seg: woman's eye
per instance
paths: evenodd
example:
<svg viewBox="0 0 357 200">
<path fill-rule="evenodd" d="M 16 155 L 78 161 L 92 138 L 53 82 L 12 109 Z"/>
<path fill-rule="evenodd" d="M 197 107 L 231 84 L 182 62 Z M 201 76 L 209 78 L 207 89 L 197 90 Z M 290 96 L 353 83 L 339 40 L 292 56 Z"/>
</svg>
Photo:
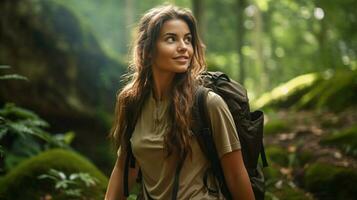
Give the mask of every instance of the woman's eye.
<svg viewBox="0 0 357 200">
<path fill-rule="evenodd" d="M 165 39 L 167 40 L 166 41 L 170 43 L 174 42 L 174 38 L 173 37 L 169 37 Z"/>
<path fill-rule="evenodd" d="M 187 37 L 185 40 L 186 43 L 191 43 L 192 42 L 192 38 L 191 37 Z"/>
</svg>

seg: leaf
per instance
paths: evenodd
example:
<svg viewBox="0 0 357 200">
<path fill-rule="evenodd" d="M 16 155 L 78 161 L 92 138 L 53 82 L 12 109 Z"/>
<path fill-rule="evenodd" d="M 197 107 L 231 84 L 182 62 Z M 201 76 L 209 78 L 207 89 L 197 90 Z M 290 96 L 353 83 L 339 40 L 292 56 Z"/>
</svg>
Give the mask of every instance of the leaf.
<svg viewBox="0 0 357 200">
<path fill-rule="evenodd" d="M 18 119 L 42 119 L 38 117 L 37 114 L 36 114 L 30 110 L 16 106 L 14 103 L 6 103 L 3 109 L 0 109 L 0 115 L 4 116 L 5 118 L 8 116 L 14 116 Z"/>
<path fill-rule="evenodd" d="M 45 121 L 39 118 L 34 118 L 36 119 L 28 119 L 21 121 L 25 124 L 32 126 L 40 127 L 45 128 L 49 127 L 49 124 Z"/>
<path fill-rule="evenodd" d="M 62 180 L 66 180 L 67 179 L 66 175 L 62 172 L 59 172 L 58 176 L 59 174 L 59 176 Z"/>
<path fill-rule="evenodd" d="M 13 143 L 11 149 L 12 152 L 17 155 L 21 155 L 27 157 L 31 157 L 36 155 L 40 153 L 42 150 L 41 146 L 36 138 L 30 137 L 19 137 L 21 138 L 17 138 Z"/>
<path fill-rule="evenodd" d="M 61 172 L 55 169 L 51 168 L 48 173 L 59 178 L 60 178 L 59 173 Z"/>
<path fill-rule="evenodd" d="M 27 77 L 16 74 L 8 74 L 0 76 L 0 80 L 20 80 L 29 81 L 29 79 Z"/>
<path fill-rule="evenodd" d="M 6 65 L 0 65 L 0 69 L 10 69 L 11 67 L 12 66 Z"/>
<path fill-rule="evenodd" d="M 56 181 L 58 180 L 58 178 L 54 176 L 46 174 L 41 174 L 43 175 L 39 175 L 38 178 L 39 179 L 50 179 Z"/>
<path fill-rule="evenodd" d="M 4 152 L 3 146 L 1 144 L 0 146 L 0 158 L 3 158 Z M 1 168 L 0 167 L 0 169 L 1 169 Z"/>
<path fill-rule="evenodd" d="M 65 191 L 65 194 L 69 196 L 80 197 L 82 196 L 82 190 L 80 189 L 69 189 Z"/>
<path fill-rule="evenodd" d="M 1 139 L 5 136 L 8 131 L 8 128 L 5 126 L 0 126 L 0 139 Z"/>
<path fill-rule="evenodd" d="M 90 174 L 86 173 L 79 173 L 79 177 L 82 181 L 83 182 L 84 182 L 87 187 L 93 186 L 97 184 L 95 183 L 99 181 L 94 177 L 93 178 Z"/>
<path fill-rule="evenodd" d="M 69 178 L 70 180 L 74 180 L 78 178 L 79 177 L 78 174 L 71 174 Z"/>
<path fill-rule="evenodd" d="M 63 180 L 65 181 L 58 181 L 55 186 L 56 189 L 61 189 L 59 188 L 65 189 L 69 186 L 68 185 L 67 181 Z"/>
<path fill-rule="evenodd" d="M 24 136 L 24 134 L 34 134 L 32 130 L 28 127 L 21 123 L 13 122 L 9 123 L 8 125 L 12 130 L 15 134 L 18 134 L 22 136 L 23 138 Z"/>
<path fill-rule="evenodd" d="M 75 137 L 75 133 L 72 131 L 68 131 L 70 132 L 67 132 L 63 134 L 56 134 L 53 138 L 58 141 L 65 144 L 70 145 L 70 144 L 73 140 Z"/>
</svg>

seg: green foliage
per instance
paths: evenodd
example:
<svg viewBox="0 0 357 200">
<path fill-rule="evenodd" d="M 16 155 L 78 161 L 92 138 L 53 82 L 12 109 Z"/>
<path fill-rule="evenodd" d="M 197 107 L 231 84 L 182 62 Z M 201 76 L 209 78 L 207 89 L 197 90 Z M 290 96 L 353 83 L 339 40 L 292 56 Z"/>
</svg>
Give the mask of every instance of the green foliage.
<svg viewBox="0 0 357 200">
<path fill-rule="evenodd" d="M 81 193 L 83 192 L 82 188 L 89 187 L 87 188 L 95 187 L 98 181 L 98 180 L 87 173 L 73 173 L 68 176 L 64 173 L 60 171 L 54 169 L 50 169 L 48 173 L 40 175 L 38 178 L 41 179 L 49 179 L 53 181 L 54 182 L 54 186 L 57 193 L 50 196 L 57 196 L 58 199 L 73 199 L 71 198 L 80 199 L 89 199 L 89 197 Z"/>
<path fill-rule="evenodd" d="M 0 81 L 3 80 L 23 80 L 28 81 L 28 78 L 24 76 L 17 74 L 6 74 L 4 75 L 0 75 Z M 0 65 L 0 70 L 3 69 L 10 69 L 11 67 L 7 65 Z"/>
<path fill-rule="evenodd" d="M 281 166 L 288 166 L 289 163 L 288 152 L 284 149 L 280 147 L 276 146 L 269 146 L 266 150 L 266 154 L 270 162 L 273 162 Z"/>
<path fill-rule="evenodd" d="M 296 187 L 294 183 L 288 181 L 280 180 L 271 186 L 268 186 L 265 198 L 267 200 L 286 200 L 284 199 L 293 200 L 299 200 L 303 199 L 306 200 L 310 200 L 314 199 L 312 197 L 307 195 L 304 191 Z"/>
<path fill-rule="evenodd" d="M 313 159 L 313 155 L 312 152 L 311 152 L 307 150 L 303 150 L 303 151 L 296 153 L 297 160 L 298 164 L 298 166 L 303 166 L 308 163 Z"/>
<path fill-rule="evenodd" d="M 306 171 L 304 179 L 305 187 L 320 199 L 334 199 L 338 200 L 353 199 L 357 196 L 357 192 L 355 189 L 355 184 L 357 181 L 357 172 L 355 169 L 339 167 L 333 166 L 328 164 L 320 163 L 315 163 L 310 166 Z"/>
<path fill-rule="evenodd" d="M 270 92 L 265 94 L 260 98 L 254 102 L 257 107 L 291 108 L 298 110 L 305 109 L 328 109 L 334 111 L 340 111 L 345 108 L 356 104 L 357 92 L 353 92 L 357 90 L 357 70 L 350 70 L 347 69 L 334 71 L 329 70 L 323 73 L 318 73 L 303 75 L 296 78 L 274 89 Z"/>
<path fill-rule="evenodd" d="M 268 158 L 269 162 L 269 167 L 263 169 L 264 174 L 266 179 L 266 192 L 265 199 L 269 200 L 292 199 L 300 200 L 301 199 L 312 199 L 312 197 L 308 196 L 305 192 L 296 186 L 291 180 L 287 178 L 286 174 L 284 175 L 281 171 L 282 167 L 286 169 L 292 166 L 293 162 L 291 158 L 292 156 L 296 156 L 295 153 L 289 153 L 284 149 L 278 146 L 270 146 L 266 148 L 266 154 Z"/>
<path fill-rule="evenodd" d="M 90 198 L 82 198 L 87 200 L 91 199 L 95 200 L 103 198 L 108 180 L 93 164 L 83 157 L 75 152 L 61 149 L 52 149 L 54 150 L 49 150 L 26 160 L 10 171 L 4 178 L 0 180 L 0 196 L 5 200 L 39 199 L 47 194 L 52 194 L 54 199 L 69 199 L 67 198 L 57 198 L 58 193 L 52 185 L 51 180 L 45 179 L 41 180 L 37 177 L 50 171 L 50 169 L 55 169 L 65 174 L 77 174 L 76 176 L 82 173 L 86 173 L 98 181 L 95 187 L 81 187 L 81 193 Z M 88 176 L 81 177 L 83 178 L 77 177 L 77 178 L 88 181 Z M 21 192 L 17 191 L 21 188 Z"/>
<path fill-rule="evenodd" d="M 311 87 L 311 85 L 315 83 L 319 75 L 315 73 L 311 73 L 296 77 L 291 80 L 287 82 L 282 84 L 271 91 L 264 94 L 258 99 L 252 102 L 253 106 L 258 108 L 263 107 L 280 107 L 287 108 L 293 105 L 297 101 L 298 101 L 303 94 Z"/>
<path fill-rule="evenodd" d="M 300 109 L 305 108 L 313 108 L 320 109 L 327 108 L 334 111 L 340 111 L 344 108 L 348 107 L 356 103 L 357 93 L 353 92 L 357 90 L 357 70 L 338 70 L 334 72 L 332 71 L 327 71 L 321 75 L 322 79 L 309 90 L 297 103 L 296 108 Z"/>
<path fill-rule="evenodd" d="M 333 146 L 337 147 L 343 151 L 345 153 L 352 156 L 357 157 L 357 126 L 353 126 L 346 129 L 340 130 L 342 131 L 337 131 L 333 133 L 328 135 L 321 139 L 320 143 L 324 145 Z"/>
<path fill-rule="evenodd" d="M 56 147 L 69 148 L 68 144 L 72 140 L 69 138 L 67 139 L 58 137 L 54 137 L 49 133 L 44 130 L 44 129 L 49 127 L 49 124 L 38 116 L 32 111 L 16 106 L 12 103 L 7 103 L 4 107 L 0 109 L 0 141 L 7 141 L 4 147 L 5 161 L 5 170 L 8 170 L 12 168 L 20 162 L 28 157 L 33 156 L 47 149 Z M 70 133 L 67 133 L 67 138 Z"/>
<path fill-rule="evenodd" d="M 263 168 L 263 170 L 264 176 L 267 182 L 267 184 L 268 186 L 270 182 L 275 182 L 282 177 L 282 175 L 279 170 L 279 169 L 275 163 L 271 163 L 270 161 L 269 166 L 270 167 Z"/>
<path fill-rule="evenodd" d="M 291 124 L 285 120 L 286 121 L 275 119 L 274 120 L 268 121 L 264 126 L 264 134 L 269 135 L 273 135 L 275 134 L 289 131 L 290 129 Z"/>
</svg>

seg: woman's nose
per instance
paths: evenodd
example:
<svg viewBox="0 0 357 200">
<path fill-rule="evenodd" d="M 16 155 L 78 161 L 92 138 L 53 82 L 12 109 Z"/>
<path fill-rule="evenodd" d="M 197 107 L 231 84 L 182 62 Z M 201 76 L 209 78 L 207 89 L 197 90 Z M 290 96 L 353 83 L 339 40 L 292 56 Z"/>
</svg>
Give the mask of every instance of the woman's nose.
<svg viewBox="0 0 357 200">
<path fill-rule="evenodd" d="M 178 49 L 180 51 L 187 50 L 187 45 L 184 40 L 182 40 L 179 42 Z"/>
</svg>

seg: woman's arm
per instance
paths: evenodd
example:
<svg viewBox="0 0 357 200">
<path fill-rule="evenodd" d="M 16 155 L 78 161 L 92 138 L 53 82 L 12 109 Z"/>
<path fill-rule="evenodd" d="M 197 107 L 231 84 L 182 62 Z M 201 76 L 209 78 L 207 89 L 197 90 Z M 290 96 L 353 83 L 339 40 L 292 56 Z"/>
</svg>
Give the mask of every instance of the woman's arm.
<svg viewBox="0 0 357 200">
<path fill-rule="evenodd" d="M 115 164 L 111 175 L 109 181 L 105 197 L 105 200 L 125 200 L 123 188 L 123 175 L 125 160 L 125 154 L 124 156 L 122 152 L 119 157 L 117 159 Z M 129 179 L 129 192 L 135 182 L 135 180 L 137 176 L 139 170 L 138 163 L 136 163 L 136 167 L 135 169 L 131 168 L 129 170 L 129 175 L 128 173 Z"/>
<path fill-rule="evenodd" d="M 253 200 L 255 199 L 254 195 L 248 174 L 244 165 L 241 150 L 236 150 L 234 151 L 226 154 L 222 156 L 221 161 L 221 163 L 227 186 L 234 200 Z"/>
</svg>

